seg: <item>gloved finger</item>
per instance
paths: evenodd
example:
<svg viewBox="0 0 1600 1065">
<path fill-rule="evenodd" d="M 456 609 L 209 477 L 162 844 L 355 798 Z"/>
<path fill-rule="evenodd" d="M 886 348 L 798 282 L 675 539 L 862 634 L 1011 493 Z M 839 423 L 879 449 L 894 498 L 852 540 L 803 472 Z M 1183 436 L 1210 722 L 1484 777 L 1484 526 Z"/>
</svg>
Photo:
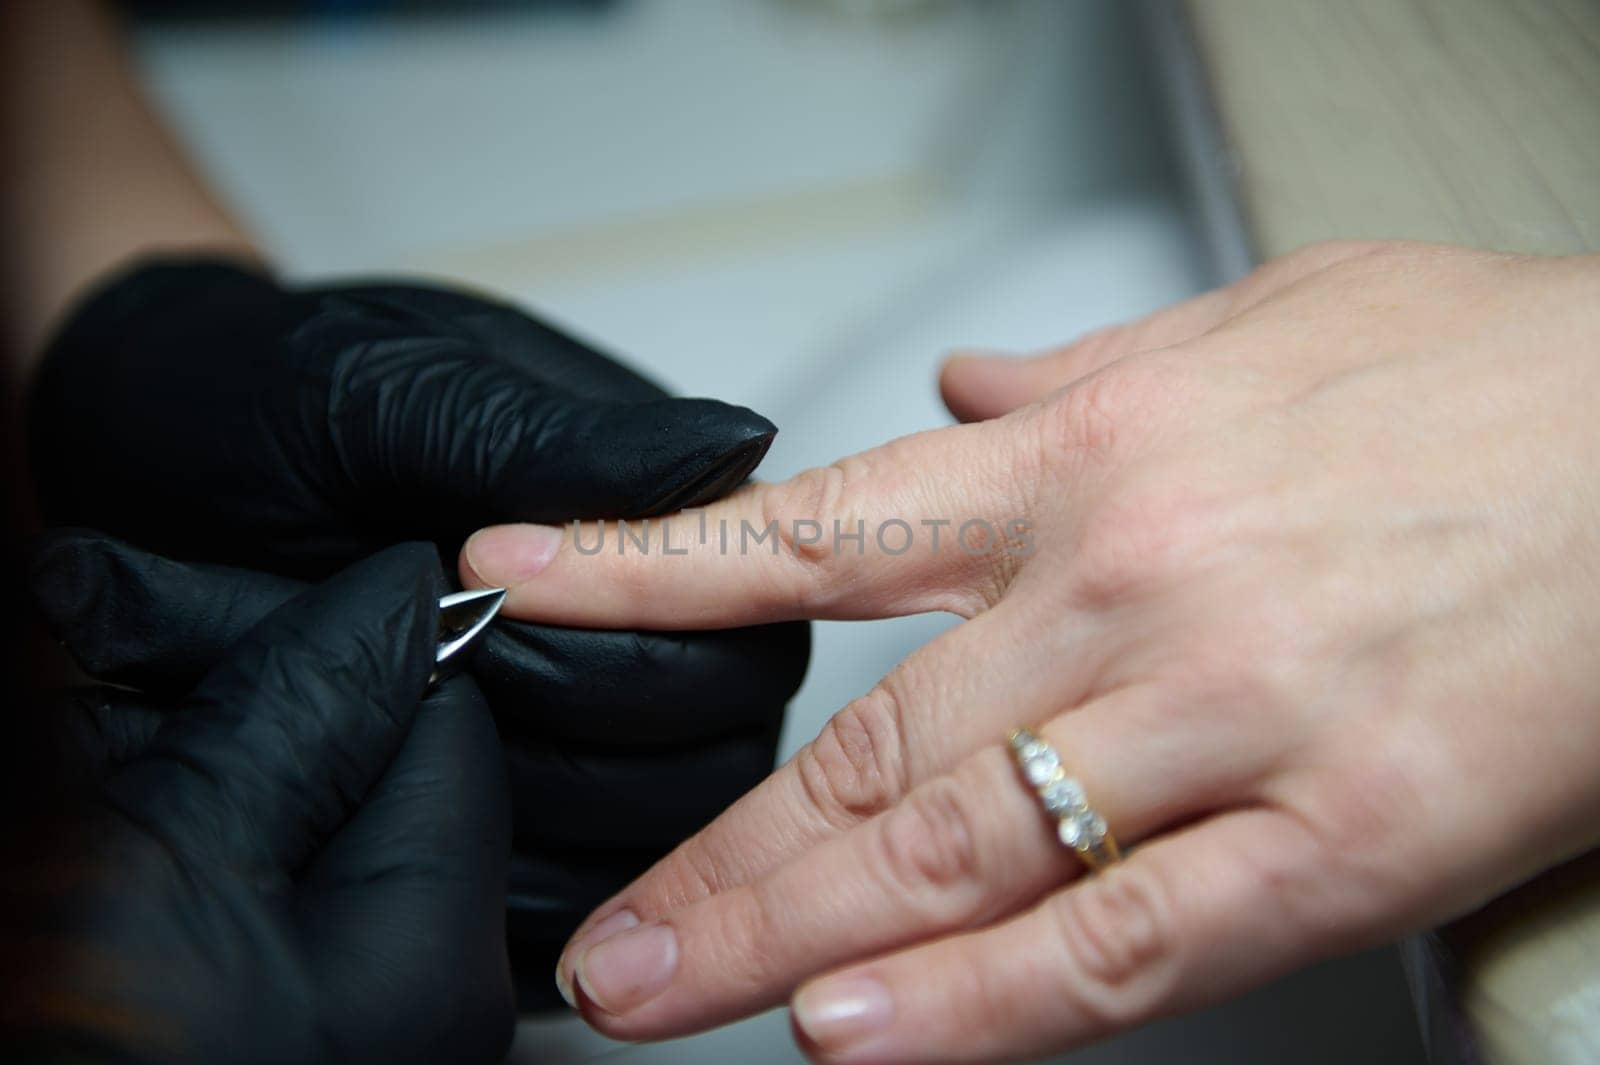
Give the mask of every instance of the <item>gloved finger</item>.
<svg viewBox="0 0 1600 1065">
<path fill-rule="evenodd" d="M 770 730 L 719 739 L 699 746 L 670 751 L 588 749 L 516 743 L 507 746 L 517 850 L 530 851 L 553 847 L 587 849 L 623 846 L 666 851 L 699 830 L 772 771 L 777 743 L 776 721 Z"/>
<path fill-rule="evenodd" d="M 754 411 L 711 400 L 663 398 L 634 402 L 586 398 L 552 383 L 535 369 L 495 358 L 471 338 L 424 318 L 399 316 L 341 298 L 296 333 L 295 344 L 305 349 L 340 351 L 329 374 L 328 432 L 353 499 L 361 500 L 361 526 L 373 529 L 429 527 L 429 538 L 453 547 L 477 526 L 506 521 L 558 522 L 577 518 L 634 517 L 665 513 L 722 495 L 745 479 L 764 455 L 777 429 Z"/>
<path fill-rule="evenodd" d="M 497 621 L 474 651 L 470 667 L 510 732 L 544 738 L 643 745 L 688 743 L 762 726 L 778 717 L 803 678 L 809 650 L 809 628 L 801 623 L 695 633 L 645 633 L 582 630 L 502 621 Z M 49 625 L 84 671 L 99 680 L 176 696 L 186 692 L 255 624 L 308 586 L 292 579 L 214 564 L 178 562 L 145 552 L 115 538 L 89 530 L 57 530 L 42 537 L 34 552 L 30 588 Z"/>
<path fill-rule="evenodd" d="M 180 562 L 147 552 L 94 530 L 64 529 L 47 532 L 34 546 L 29 575 L 30 590 L 49 627 L 88 676 L 150 692 L 180 694 L 189 690 L 234 644 L 265 617 L 308 587 L 288 578 L 220 565 Z"/>
<path fill-rule="evenodd" d="M 308 960 L 323 998 L 319 1007 L 340 1018 L 339 1033 L 350 1043 L 332 1054 L 336 1060 L 437 1061 L 499 1061 L 511 1037 L 514 1009 L 507 963 L 504 909 L 511 835 L 505 768 L 486 702 L 469 678 L 456 677 L 434 688 L 422 703 L 397 753 L 350 818 L 312 860 L 299 882 L 297 913 Z M 374 959 L 384 959 L 385 995 L 374 997 L 370 990 Z"/>
<path fill-rule="evenodd" d="M 516 367 L 580 398 L 632 403 L 665 398 L 669 394 L 651 379 L 582 341 L 485 294 L 401 282 L 339 287 L 335 290 L 310 290 L 314 297 L 362 307 L 368 313 L 421 326 L 421 334 L 466 336 L 497 361 Z"/>
<path fill-rule="evenodd" d="M 786 623 L 740 629 L 676 633 L 583 630 L 500 620 L 493 626 L 473 656 L 471 671 L 489 696 L 508 735 L 611 745 L 647 746 L 691 743 L 775 724 L 804 677 L 809 654 L 810 628 L 802 623 Z"/>
<path fill-rule="evenodd" d="M 165 708 L 139 693 L 101 686 L 89 686 L 71 689 L 60 694 L 52 711 L 52 723 L 62 759 L 83 770 L 91 779 L 100 777 L 120 764 L 138 756 L 146 749 L 168 716 Z"/>
<path fill-rule="evenodd" d="M 350 373 L 331 428 L 352 475 L 352 497 L 362 499 L 361 526 L 376 529 L 412 529 L 453 550 L 477 527 L 508 521 L 557 523 L 580 518 L 633 518 L 664 514 L 720 497 L 745 480 L 767 452 L 777 428 L 756 413 L 711 400 L 665 399 L 630 405 L 583 400 L 493 363 L 437 348 L 407 384 L 402 372 L 368 355 L 368 364 Z M 444 384 L 433 375 L 447 372 Z"/>
<path fill-rule="evenodd" d="M 434 665 L 440 574 L 432 547 L 407 543 L 365 560 L 281 607 L 250 632 L 201 682 L 154 738 L 143 756 L 123 766 L 107 783 L 108 796 L 131 818 L 159 833 L 180 853 L 196 854 L 269 881 L 298 868 L 316 847 L 341 825 L 399 748 Z"/>
<path fill-rule="evenodd" d="M 529 397 L 522 405 L 513 424 L 521 436 L 514 454 L 500 458 L 485 456 L 483 485 L 492 520 L 557 521 L 603 516 L 631 518 L 665 514 L 720 498 L 746 480 L 764 457 L 778 430 L 770 421 L 750 410 L 709 399 L 665 399 L 629 405 L 577 400 L 569 396 Z"/>
</svg>

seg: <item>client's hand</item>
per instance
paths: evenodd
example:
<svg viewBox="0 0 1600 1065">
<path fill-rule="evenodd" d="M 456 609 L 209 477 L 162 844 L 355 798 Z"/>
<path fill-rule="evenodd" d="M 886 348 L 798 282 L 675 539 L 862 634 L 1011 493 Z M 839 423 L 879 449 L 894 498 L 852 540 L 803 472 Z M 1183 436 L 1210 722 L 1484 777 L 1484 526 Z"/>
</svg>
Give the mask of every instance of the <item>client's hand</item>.
<svg viewBox="0 0 1600 1065">
<path fill-rule="evenodd" d="M 430 546 L 408 545 L 391 549 L 286 602 L 223 654 L 187 697 L 167 702 L 108 688 L 78 692 L 56 711 L 68 767 L 82 772 L 83 799 L 56 817 L 40 851 L 4 877 L 7 1060 L 195 1062 L 493 1062 L 509 1044 L 513 1012 L 501 908 L 511 834 L 504 769 L 487 706 L 470 678 L 451 679 L 423 696 L 433 662 L 442 577 Z M 127 598 L 119 620 L 135 625 L 154 603 Z"/>
<path fill-rule="evenodd" d="M 454 291 L 410 285 L 293 289 L 224 264 L 169 263 L 134 270 L 84 303 L 53 341 L 31 398 L 32 452 L 40 495 L 51 523 L 90 525 L 172 558 L 216 562 L 299 578 L 322 575 L 388 543 L 428 538 L 450 557 L 470 530 L 491 521 L 637 517 L 710 501 L 744 480 L 766 451 L 775 429 L 749 410 L 706 400 L 674 399 L 628 369 L 511 308 Z M 555 1002 L 548 966 L 583 914 L 770 772 L 784 706 L 802 677 L 809 639 L 802 623 L 725 632 L 627 633 L 502 623 L 472 669 L 499 719 L 511 763 L 517 837 L 510 896 L 513 962 L 524 1007 Z M 217 609 L 214 600 L 167 585 L 159 588 L 160 622 L 141 638 L 190 629 Z M 268 580 L 246 586 L 277 589 L 237 609 L 246 625 L 293 590 L 293 584 Z M 142 561 L 94 572 L 136 584 L 159 579 Z M 585 806 L 565 799 L 579 781 L 593 800 Z M 74 594 L 93 600 L 101 586 L 86 580 Z M 106 642 L 129 654 L 127 631 Z"/>
<path fill-rule="evenodd" d="M 562 550 L 515 588 L 507 608 L 524 617 L 569 624 L 728 625 L 799 616 L 862 618 L 947 609 L 971 619 L 911 656 L 761 787 L 598 912 L 565 955 L 592 1023 L 625 1039 L 682 1034 L 793 998 L 798 1030 L 819 1061 L 863 1063 L 1002 1060 L 1073 1046 L 1163 1014 L 1215 1001 L 1297 966 L 1451 918 L 1600 840 L 1600 437 L 1600 260 L 1515 258 L 1426 245 L 1322 246 L 1274 263 L 1233 287 L 1025 363 L 961 360 L 945 373 L 953 408 L 992 420 L 913 436 L 780 484 L 749 487 L 706 511 L 709 522 L 779 523 L 784 550 L 699 548 L 678 559 Z M 1050 790 L 1050 816 L 1004 744 L 1009 727 L 1028 724 L 1058 750 L 1072 779 Z M 463 574 L 501 584 L 525 531 L 511 526 L 479 533 L 465 548 Z M 1133 853 L 1090 878 L 1072 842 L 1109 857 L 1084 799 Z M 1041 749 L 1029 769 L 1048 784 L 1054 767 Z"/>
</svg>

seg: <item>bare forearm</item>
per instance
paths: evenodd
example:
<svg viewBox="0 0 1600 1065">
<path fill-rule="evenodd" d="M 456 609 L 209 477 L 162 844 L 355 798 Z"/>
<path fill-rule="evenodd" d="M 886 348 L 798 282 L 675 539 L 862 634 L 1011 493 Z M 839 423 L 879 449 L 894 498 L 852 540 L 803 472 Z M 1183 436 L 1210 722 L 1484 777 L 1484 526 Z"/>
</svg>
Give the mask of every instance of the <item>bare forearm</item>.
<svg viewBox="0 0 1600 1065">
<path fill-rule="evenodd" d="M 12 380 L 26 377 L 52 324 L 83 287 L 139 253 L 166 249 L 200 249 L 258 259 L 250 238 L 215 200 L 142 95 L 123 50 L 116 18 L 99 0 L 9 0 L 0 6 L 0 145 L 4 170 L 0 199 L 0 288 Z"/>
</svg>

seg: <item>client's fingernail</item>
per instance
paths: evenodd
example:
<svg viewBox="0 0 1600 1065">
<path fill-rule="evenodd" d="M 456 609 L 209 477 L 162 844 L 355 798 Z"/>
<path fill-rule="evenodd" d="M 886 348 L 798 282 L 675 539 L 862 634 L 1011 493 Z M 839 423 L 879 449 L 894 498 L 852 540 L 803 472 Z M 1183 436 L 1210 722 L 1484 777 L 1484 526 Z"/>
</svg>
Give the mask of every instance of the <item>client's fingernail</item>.
<svg viewBox="0 0 1600 1065">
<path fill-rule="evenodd" d="M 485 528 L 473 534 L 464 545 L 463 553 L 468 566 L 486 586 L 511 586 L 527 581 L 543 570 L 555 556 L 563 540 L 564 530 L 558 526 L 531 524 L 519 524 Z"/>
<path fill-rule="evenodd" d="M 577 1003 L 573 990 L 573 970 L 576 959 L 601 942 L 619 933 L 638 926 L 641 920 L 629 909 L 622 909 L 599 921 L 579 938 L 572 941 L 563 950 L 556 967 L 556 983 L 562 996 L 569 1006 L 576 1008 Z"/>
<path fill-rule="evenodd" d="M 576 983 L 583 993 L 594 1005 L 610 1014 L 624 1014 L 650 1000 L 663 991 L 671 980 L 678 964 L 678 945 L 674 930 L 668 925 L 648 925 L 613 936 L 591 948 L 577 960 Z"/>
<path fill-rule="evenodd" d="M 824 1051 L 837 1052 L 845 1050 L 887 1027 L 893 1015 L 893 1005 L 887 989 L 878 980 L 857 976 L 846 976 L 806 986 L 794 997 L 792 1007 L 795 1024 L 806 1038 Z"/>
</svg>

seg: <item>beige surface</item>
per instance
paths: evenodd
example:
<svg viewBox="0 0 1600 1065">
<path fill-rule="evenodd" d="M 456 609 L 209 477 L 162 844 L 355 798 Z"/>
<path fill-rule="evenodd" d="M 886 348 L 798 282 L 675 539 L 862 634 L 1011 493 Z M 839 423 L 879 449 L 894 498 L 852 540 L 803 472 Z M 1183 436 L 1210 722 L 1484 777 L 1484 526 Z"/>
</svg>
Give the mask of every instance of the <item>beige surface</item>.
<svg viewBox="0 0 1600 1065">
<path fill-rule="evenodd" d="M 1311 241 L 1335 237 L 1410 237 L 1522 251 L 1565 253 L 1600 248 L 1600 4 L 1587 0 L 1197 0 L 1188 4 L 1198 45 L 1210 74 L 1225 137 L 1237 153 L 1240 192 L 1247 223 L 1259 253 L 1271 256 Z"/>
<path fill-rule="evenodd" d="M 1257 258 L 1268 258 L 1314 240 L 1348 237 L 1406 237 L 1541 253 L 1570 253 L 1600 249 L 1600 3 L 1583 0 L 1189 0 L 1190 21 L 1235 176 L 1241 214 Z M 1593 854 L 1508 896 L 1443 933 L 1431 977 L 1446 993 L 1425 1004 L 1437 1061 L 1464 1060 L 1451 1045 L 1454 1029 L 1464 1028 L 1482 1061 L 1495 1065 L 1600 1062 L 1600 854 Z"/>
<path fill-rule="evenodd" d="M 1444 938 L 1462 975 L 1457 990 L 1482 1060 L 1493 1065 L 1505 1063 L 1592 1063 L 1600 1060 L 1600 850 L 1540 878 L 1445 932 Z"/>
</svg>

